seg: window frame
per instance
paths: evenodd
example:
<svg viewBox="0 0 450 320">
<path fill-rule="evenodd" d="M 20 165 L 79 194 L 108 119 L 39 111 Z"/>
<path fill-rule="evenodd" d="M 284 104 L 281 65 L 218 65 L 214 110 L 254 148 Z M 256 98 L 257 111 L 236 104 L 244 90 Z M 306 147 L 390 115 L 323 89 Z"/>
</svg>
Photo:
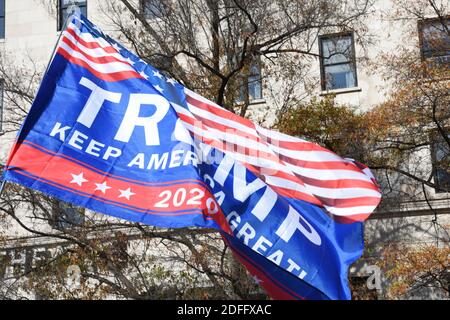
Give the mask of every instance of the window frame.
<svg viewBox="0 0 450 320">
<path fill-rule="evenodd" d="M 252 81 L 255 82 L 259 82 L 260 86 L 260 88 L 259 92 L 260 98 L 254 99 L 251 98 L 250 91 L 250 86 L 251 84 L 249 80 L 252 76 L 253 77 L 257 75 L 250 72 L 247 74 L 241 75 L 239 76 L 241 81 L 241 83 L 239 87 L 239 95 L 237 98 L 236 102 L 239 104 L 245 103 L 245 96 L 243 100 L 242 98 L 241 100 L 241 94 L 242 90 L 245 90 L 244 87 L 243 89 L 245 82 L 247 86 L 247 91 L 249 95 L 249 104 L 256 104 L 261 102 L 264 101 L 263 88 L 263 82 L 262 69 L 261 58 L 262 57 L 258 56 L 257 57 L 253 57 L 252 61 L 249 67 L 249 71 L 251 71 L 252 67 L 256 65 L 257 66 L 258 66 L 259 73 L 259 77 L 257 81 Z M 245 91 L 244 92 L 245 95 Z"/>
<path fill-rule="evenodd" d="M 435 22 L 441 22 L 441 17 L 432 17 L 434 18 L 429 18 L 421 19 L 417 21 L 417 26 L 419 41 L 419 47 L 421 59 L 423 61 L 439 57 L 441 57 L 444 55 L 437 55 L 433 54 L 432 53 L 430 57 L 425 57 L 424 46 L 424 27 L 428 25 L 432 24 Z M 450 15 L 447 15 L 442 17 L 442 19 L 445 19 L 450 25 Z"/>
<path fill-rule="evenodd" d="M 11 252 L 7 250 L 0 252 L 0 281 L 3 280 L 5 280 L 8 276 L 8 267 L 10 266 L 11 262 Z"/>
<path fill-rule="evenodd" d="M 57 3 L 57 32 L 62 31 L 64 21 L 62 21 L 63 16 L 62 12 L 65 8 L 67 10 L 70 6 L 71 4 L 63 6 L 62 3 L 63 0 L 58 0 Z M 88 4 L 87 6 L 88 0 L 84 0 L 84 5 L 78 6 L 81 10 L 82 6 L 86 8 L 86 16 L 87 18 L 88 10 Z"/>
<path fill-rule="evenodd" d="M 52 207 L 51 209 L 52 213 L 52 217 L 49 223 L 53 228 L 60 231 L 69 230 L 73 230 L 84 225 L 86 221 L 85 213 L 85 209 L 71 204 L 66 202 L 54 199 L 52 203 Z M 77 223 L 74 219 L 72 220 L 71 218 L 80 218 L 81 223 Z M 75 212 L 76 217 L 71 215 L 69 212 Z"/>
<path fill-rule="evenodd" d="M 0 79 L 0 134 L 4 132 L 4 126 L 3 128 L 4 122 L 4 80 L 2 79 Z"/>
<path fill-rule="evenodd" d="M 251 82 L 248 80 L 252 77 L 258 77 L 257 81 L 252 81 L 252 83 L 259 83 L 259 94 L 260 98 L 253 99 L 249 99 L 251 103 L 252 102 L 259 101 L 264 99 L 263 92 L 262 70 L 261 62 L 261 58 L 259 56 L 254 60 L 254 64 L 251 65 L 249 74 L 247 77 L 247 84 L 248 88 L 247 89 L 249 93 L 250 93 L 250 90 Z M 253 66 L 257 66 L 258 68 L 258 72 L 260 72 L 256 75 L 251 72 Z M 250 98 L 250 94 L 249 95 Z"/>
<path fill-rule="evenodd" d="M 441 137 L 439 132 L 435 131 L 431 133 L 430 138 L 430 150 L 431 154 L 432 168 L 433 180 L 436 187 L 435 188 L 435 193 L 450 193 L 450 184 L 447 189 L 445 187 L 441 187 L 437 174 L 437 169 L 441 169 L 436 165 L 437 160 L 436 158 L 437 148 L 437 144 L 442 143 L 446 143 L 442 136 Z M 447 131 L 449 131 L 448 135 L 450 138 L 450 132 L 447 127 L 443 129 Z M 438 139 L 442 139 L 442 141 L 438 141 Z M 450 175 L 450 172 L 447 173 Z M 450 154 L 449 152 L 449 156 L 450 158 Z"/>
<path fill-rule="evenodd" d="M 346 90 L 350 90 L 358 87 L 358 79 L 356 57 L 356 53 L 354 35 L 354 31 L 342 31 L 344 32 L 333 33 L 320 35 L 318 38 L 319 44 L 320 76 L 321 86 L 321 90 L 323 91 Z M 349 36 L 351 40 L 351 52 L 352 56 L 348 62 L 343 62 L 327 64 L 324 63 L 323 50 L 323 41 L 329 39 L 337 38 L 342 37 L 346 37 L 344 36 Z M 331 89 L 327 89 L 327 83 L 325 77 L 325 67 L 333 66 L 338 65 L 345 65 L 349 64 L 353 67 L 354 71 L 355 84 L 351 87 L 339 88 Z"/>
<path fill-rule="evenodd" d="M 3 40 L 6 38 L 6 0 L 1 0 L 3 5 L 3 16 L 0 15 L 0 18 L 3 18 L 3 34 L 0 34 L 0 39 Z M 1 6 L 1 2 L 0 4 Z"/>
<path fill-rule="evenodd" d="M 166 11 L 159 16 L 154 14 L 152 16 L 148 16 L 146 13 L 145 8 L 145 2 L 148 1 L 153 1 L 151 0 L 140 0 L 139 2 L 140 12 L 143 16 L 145 20 L 156 20 L 161 19 L 169 14 L 169 9 L 167 3 L 163 3 L 166 1 L 162 0 L 159 0 L 164 7 L 165 10 Z"/>
</svg>

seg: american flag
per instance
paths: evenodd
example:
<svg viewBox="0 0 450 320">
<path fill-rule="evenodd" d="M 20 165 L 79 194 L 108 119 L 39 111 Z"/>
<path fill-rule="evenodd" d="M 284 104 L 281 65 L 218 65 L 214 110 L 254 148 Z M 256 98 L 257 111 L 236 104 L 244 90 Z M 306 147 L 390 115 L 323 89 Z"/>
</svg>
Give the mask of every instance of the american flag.
<svg viewBox="0 0 450 320">
<path fill-rule="evenodd" d="M 272 130 L 266 129 L 225 109 L 183 86 L 174 80 L 166 77 L 112 39 L 104 34 L 94 25 L 90 26 L 91 32 L 83 32 L 80 26 L 90 22 L 74 19 L 63 33 L 56 51 L 72 63 L 87 69 L 100 79 L 111 82 L 134 78 L 143 78 L 150 82 L 172 105 L 185 129 L 202 142 L 215 148 L 243 164 L 251 171 L 268 184 L 280 195 L 289 198 L 305 201 L 319 206 L 339 221 L 344 222 L 363 221 L 373 212 L 380 201 L 381 194 L 374 177 L 367 167 L 351 159 L 343 158 L 317 144 Z M 186 101 L 187 108 L 182 106 L 180 99 Z"/>
</svg>

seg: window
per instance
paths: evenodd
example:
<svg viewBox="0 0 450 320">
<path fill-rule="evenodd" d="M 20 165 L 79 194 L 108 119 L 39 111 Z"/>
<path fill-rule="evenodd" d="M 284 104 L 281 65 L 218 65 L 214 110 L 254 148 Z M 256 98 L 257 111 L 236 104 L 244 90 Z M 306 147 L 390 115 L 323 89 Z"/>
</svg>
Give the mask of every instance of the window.
<svg viewBox="0 0 450 320">
<path fill-rule="evenodd" d="M 442 20 L 438 18 L 422 20 L 418 22 L 419 35 L 419 39 L 422 58 L 424 60 L 430 59 L 431 60 L 438 63 L 443 63 L 450 64 L 450 17 L 447 17 Z"/>
<path fill-rule="evenodd" d="M 71 12 L 69 12 L 69 9 L 72 3 L 72 2 L 80 8 L 81 14 L 87 17 L 87 0 L 58 0 L 58 31 L 60 31 L 64 26 L 66 19 L 70 16 Z"/>
<path fill-rule="evenodd" d="M 27 273 L 31 271 L 32 265 L 32 252 L 30 249 L 20 248 L 16 248 L 12 250 L 11 255 L 10 265 L 12 269 L 12 274 L 15 278 L 19 278 L 23 276 L 24 273 Z"/>
<path fill-rule="evenodd" d="M 154 19 L 161 18 L 167 15 L 168 13 L 168 9 L 169 9 L 167 4 L 166 1 L 162 0 L 141 0 L 141 10 L 144 15 L 146 19 Z"/>
<path fill-rule="evenodd" d="M 51 221 L 52 226 L 56 229 L 61 230 L 65 230 L 72 229 L 78 226 L 82 226 L 84 222 L 84 209 L 76 207 L 68 203 L 62 202 L 55 200 L 52 210 L 53 216 L 53 221 Z"/>
<path fill-rule="evenodd" d="M 250 102 L 263 99 L 262 92 L 262 87 L 261 66 L 260 61 L 255 59 L 251 65 L 248 74 L 243 76 L 242 77 L 239 95 L 237 102 L 244 102 L 246 94 L 245 90 L 247 86 L 249 100 Z"/>
<path fill-rule="evenodd" d="M 339 34 L 321 36 L 319 39 L 319 52 L 321 56 L 321 85 L 323 91 L 356 87 L 357 83 L 356 64 L 354 48 L 354 40 L 353 33 L 343 33 Z"/>
<path fill-rule="evenodd" d="M 4 280 L 6 278 L 7 274 L 7 268 L 10 263 L 10 257 L 7 252 L 5 252 L 0 254 L 0 280 Z"/>
<path fill-rule="evenodd" d="M 450 148 L 448 144 L 441 135 L 436 134 L 437 137 L 434 141 L 432 147 L 432 155 L 434 174 L 435 183 L 437 187 L 435 192 L 450 192 Z M 450 138 L 450 134 L 448 134 L 449 139 Z"/>
<path fill-rule="evenodd" d="M 5 37 L 5 0 L 0 0 L 0 39 L 4 39 Z"/>
<path fill-rule="evenodd" d="M 0 80 L 0 133 L 4 132 L 3 131 L 3 111 L 4 107 L 3 102 L 4 84 L 3 80 Z"/>
</svg>

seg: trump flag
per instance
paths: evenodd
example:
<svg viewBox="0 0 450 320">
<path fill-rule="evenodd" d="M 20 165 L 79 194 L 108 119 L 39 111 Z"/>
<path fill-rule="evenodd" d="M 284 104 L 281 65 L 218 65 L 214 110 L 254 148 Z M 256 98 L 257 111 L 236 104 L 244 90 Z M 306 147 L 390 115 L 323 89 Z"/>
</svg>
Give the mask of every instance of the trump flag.
<svg viewBox="0 0 450 320">
<path fill-rule="evenodd" d="M 361 256 L 363 248 L 363 221 L 374 211 L 380 200 L 381 194 L 374 178 L 367 167 L 353 160 L 343 158 L 316 144 L 264 128 L 232 113 L 187 88 L 146 63 L 105 34 L 83 16 L 73 16 L 63 32 L 29 113 L 12 148 L 4 173 L 4 180 L 23 185 L 79 206 L 129 221 L 167 228 L 197 227 L 217 229 L 236 256 L 274 299 L 351 299 L 347 278 L 349 265 Z"/>
</svg>

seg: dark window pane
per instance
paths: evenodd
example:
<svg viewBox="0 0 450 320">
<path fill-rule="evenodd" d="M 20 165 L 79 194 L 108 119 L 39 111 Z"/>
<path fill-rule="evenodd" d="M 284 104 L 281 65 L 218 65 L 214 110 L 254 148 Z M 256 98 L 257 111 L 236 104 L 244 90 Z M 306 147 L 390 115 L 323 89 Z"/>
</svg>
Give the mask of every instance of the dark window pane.
<svg viewBox="0 0 450 320">
<path fill-rule="evenodd" d="M 86 5 L 87 0 L 75 0 L 73 1 L 75 5 L 81 6 Z M 62 6 L 66 6 L 66 7 L 71 5 L 72 1 L 73 0 L 61 0 L 61 4 Z"/>
<path fill-rule="evenodd" d="M 436 176 L 437 174 L 437 183 L 439 187 L 440 190 L 445 191 L 443 190 L 450 191 L 450 172 L 447 170 L 441 169 L 437 169 Z"/>
<path fill-rule="evenodd" d="M 70 9 L 68 8 L 64 9 L 62 9 L 62 16 L 63 22 L 69 17 L 72 12 L 68 10 Z M 85 7 L 79 7 L 81 15 L 87 16 L 87 8 Z"/>
<path fill-rule="evenodd" d="M 0 81 L 0 133 L 3 129 L 3 107 L 4 109 L 3 102 L 3 94 L 4 88 L 3 81 Z"/>
<path fill-rule="evenodd" d="M 420 24 L 419 31 L 421 34 L 422 41 L 421 44 L 421 49 L 422 55 L 424 59 L 429 59 L 435 63 L 444 64 L 450 64 L 450 37 L 446 28 L 450 28 L 450 19 L 446 18 L 444 22 L 447 25 L 445 25 L 438 19 L 434 19 L 430 21 L 425 21 Z"/>
<path fill-rule="evenodd" d="M 59 15 L 58 30 L 61 30 L 67 18 L 70 16 L 71 12 L 69 9 L 71 4 L 71 0 L 60 0 L 59 7 Z M 79 7 L 81 14 L 87 17 L 87 1 L 85 0 L 75 0 L 75 4 Z"/>
<path fill-rule="evenodd" d="M 73 206 L 67 203 L 57 201 L 57 205 L 53 208 L 54 220 L 54 228 L 61 230 L 68 229 L 80 226 L 84 223 L 84 214 L 82 214 L 83 209 Z"/>
<path fill-rule="evenodd" d="M 326 64 L 343 63 L 348 62 L 352 60 L 352 39 L 349 35 L 344 37 L 328 38 L 322 40 L 322 53 L 324 58 L 323 63 Z"/>
<path fill-rule="evenodd" d="M 168 8 L 164 1 L 160 0 L 143 0 L 142 4 L 144 16 L 148 19 L 162 18 L 168 14 Z"/>
<path fill-rule="evenodd" d="M 70 15 L 68 9 L 62 9 L 61 16 L 61 29 L 64 25 L 64 24 Z"/>
<path fill-rule="evenodd" d="M 449 65 L 449 69 L 450 67 L 450 53 L 447 54 L 439 56 L 436 56 L 432 57 L 432 60 L 435 62 L 433 63 L 441 64 L 445 64 Z"/>
<path fill-rule="evenodd" d="M 6 18 L 2 17 L 0 19 L 0 38 L 5 38 L 5 19 Z"/>
<path fill-rule="evenodd" d="M 2 280 L 5 278 L 6 274 L 7 268 L 9 265 L 11 260 L 8 253 L 4 253 L 0 254 L 0 280 Z"/>
<path fill-rule="evenodd" d="M 439 191 L 450 191 L 450 150 L 448 144 L 441 138 L 443 140 L 436 143 L 435 148 L 435 152 L 434 159 L 435 157 L 436 179 L 436 183 L 439 187 Z"/>
<path fill-rule="evenodd" d="M 253 64 L 250 70 L 250 75 L 248 80 L 250 101 L 251 100 L 257 100 L 262 99 L 262 88 L 261 75 L 260 64 L 258 63 L 254 63 L 256 64 Z"/>
<path fill-rule="evenodd" d="M 325 68 L 325 73 L 326 89 L 329 90 L 347 88 L 356 87 L 356 81 L 354 71 L 350 64 L 339 64 L 341 65 L 327 66 Z"/>
<path fill-rule="evenodd" d="M 249 101 L 260 100 L 263 98 L 262 93 L 262 88 L 261 69 L 260 65 L 257 61 L 250 67 L 250 72 L 247 79 L 248 86 Z M 242 84 L 240 88 L 239 96 L 236 102 L 243 102 L 245 99 L 244 85 Z M 244 83 L 244 81 L 241 82 Z"/>
<path fill-rule="evenodd" d="M 3 17 L 5 16 L 5 0 L 0 0 L 0 16 Z"/>
<path fill-rule="evenodd" d="M 84 7 L 80 7 L 81 14 L 86 17 L 87 17 L 87 6 L 82 6 Z"/>
<path fill-rule="evenodd" d="M 422 31 L 423 41 L 422 45 L 423 47 L 423 51 L 425 56 L 439 55 L 443 54 L 450 55 L 450 38 L 447 32 L 444 27 L 440 21 L 435 22 L 424 25 Z M 448 22 L 446 27 L 450 28 L 450 24 Z"/>
<path fill-rule="evenodd" d="M 236 101 L 237 103 L 244 102 L 245 98 L 244 86 L 242 84 L 239 89 L 239 96 Z"/>
<path fill-rule="evenodd" d="M 248 87 L 250 100 L 258 100 L 262 99 L 262 87 L 261 80 L 259 76 L 253 76 L 249 77 L 249 82 Z"/>
<path fill-rule="evenodd" d="M 5 0 L 0 0 L 0 37 L 1 39 L 5 38 Z"/>
<path fill-rule="evenodd" d="M 260 66 L 259 63 L 255 63 L 257 62 L 253 63 L 250 69 L 250 75 L 253 76 L 259 77 L 261 72 L 260 70 Z"/>
</svg>

